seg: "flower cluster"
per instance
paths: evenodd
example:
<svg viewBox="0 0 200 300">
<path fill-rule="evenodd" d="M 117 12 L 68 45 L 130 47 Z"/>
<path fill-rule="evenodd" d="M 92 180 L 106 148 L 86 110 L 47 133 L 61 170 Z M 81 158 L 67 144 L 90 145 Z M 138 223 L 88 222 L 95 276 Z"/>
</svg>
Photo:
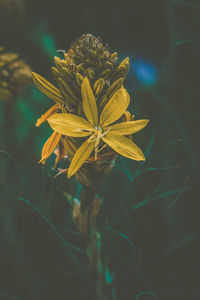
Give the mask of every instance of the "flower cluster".
<svg viewBox="0 0 200 300">
<path fill-rule="evenodd" d="M 10 52 L 6 52 L 3 47 L 0 47 L 0 99 L 7 100 L 9 100 L 18 95 L 26 86 L 27 85 L 31 83 L 31 70 L 29 66 L 20 58 L 18 54 Z"/>
<path fill-rule="evenodd" d="M 124 80 L 128 72 L 129 64 L 129 59 L 127 58 L 118 65 L 118 60 L 117 53 L 111 54 L 110 50 L 104 46 L 101 40 L 90 34 L 86 34 L 74 42 L 68 52 L 64 53 L 64 60 L 55 56 L 55 67 L 52 68 L 53 75 L 56 81 L 57 87 L 52 84 L 38 74 L 33 73 L 33 80 L 36 86 L 45 94 L 56 102 L 37 122 L 35 126 L 40 126 L 43 122 L 47 121 L 53 130 L 52 134 L 45 144 L 42 151 L 42 156 L 40 162 L 45 163 L 46 159 L 57 149 L 57 162 L 67 155 L 71 162 L 67 174 L 68 178 L 82 170 L 87 163 L 92 163 L 95 165 L 100 161 L 113 158 L 117 153 L 133 160 L 145 160 L 143 153 L 132 140 L 131 135 L 143 129 L 149 121 L 145 119 L 134 121 L 127 109 L 130 102 L 130 97 L 123 85 Z"/>
</svg>

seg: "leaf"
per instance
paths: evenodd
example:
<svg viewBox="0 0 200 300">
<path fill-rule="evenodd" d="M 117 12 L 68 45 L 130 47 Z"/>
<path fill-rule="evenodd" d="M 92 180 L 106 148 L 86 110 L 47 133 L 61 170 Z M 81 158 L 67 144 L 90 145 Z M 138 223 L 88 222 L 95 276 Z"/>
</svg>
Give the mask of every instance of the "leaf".
<svg viewBox="0 0 200 300">
<path fill-rule="evenodd" d="M 83 80 L 81 87 L 82 99 L 82 104 L 84 112 L 88 120 L 92 126 L 96 126 L 98 123 L 98 113 L 96 101 L 91 87 L 89 81 L 87 77 L 86 76 Z"/>
<path fill-rule="evenodd" d="M 143 129 L 148 124 L 149 120 L 145 120 L 145 119 L 144 120 L 130 121 L 116 124 L 109 126 L 111 127 L 104 128 L 105 131 L 110 128 L 110 129 L 109 133 L 119 135 L 130 135 L 135 133 Z"/>
<path fill-rule="evenodd" d="M 95 143 L 94 142 L 90 143 L 88 138 L 79 148 L 76 152 L 71 163 L 69 168 L 67 177 L 69 178 L 77 172 L 88 158 L 91 154 L 94 149 L 95 145 Z"/>
<path fill-rule="evenodd" d="M 121 87 L 118 91 L 114 93 L 114 94 L 105 106 L 102 112 L 100 119 L 100 126 L 104 127 L 107 126 L 120 118 L 125 112 L 130 102 L 130 97 L 128 93 L 124 87 Z"/>
<path fill-rule="evenodd" d="M 44 164 L 47 158 L 52 154 L 59 142 L 61 137 L 61 134 L 54 131 L 52 134 L 45 143 L 42 150 L 41 161 L 40 159 L 39 163 L 43 163 Z"/>
<path fill-rule="evenodd" d="M 76 115 L 67 113 L 61 113 L 59 114 L 55 114 L 48 118 L 48 121 L 52 129 L 62 134 L 67 136 L 78 137 L 82 137 L 90 135 L 93 130 L 88 121 Z"/>
<path fill-rule="evenodd" d="M 144 154 L 143 153 L 137 145 L 131 140 L 123 136 L 113 135 L 109 133 L 102 137 L 102 140 L 107 144 L 115 151 L 123 156 L 124 156 L 131 159 L 139 161 L 145 160 Z"/>
<path fill-rule="evenodd" d="M 64 102 L 63 97 L 60 91 L 52 84 L 44 78 L 38 74 L 34 72 L 32 72 L 33 81 L 35 85 L 39 90 L 50 98 L 59 103 L 63 104 Z"/>
<path fill-rule="evenodd" d="M 35 126 L 38 127 L 43 123 L 52 115 L 58 112 L 60 108 L 60 105 L 58 104 L 56 104 L 54 105 L 41 116 L 37 121 Z"/>
</svg>

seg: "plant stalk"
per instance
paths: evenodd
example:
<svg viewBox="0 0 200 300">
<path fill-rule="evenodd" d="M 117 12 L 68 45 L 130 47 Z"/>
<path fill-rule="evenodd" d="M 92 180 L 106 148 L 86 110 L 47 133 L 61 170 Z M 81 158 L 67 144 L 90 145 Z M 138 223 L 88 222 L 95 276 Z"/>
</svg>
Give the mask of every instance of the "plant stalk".
<svg viewBox="0 0 200 300">
<path fill-rule="evenodd" d="M 74 204 L 73 219 L 78 229 L 84 238 L 86 243 L 86 255 L 88 259 L 89 265 L 89 271 L 96 280 L 96 291 L 98 300 L 107 300 L 108 298 L 105 292 L 106 284 L 105 276 L 104 267 L 101 254 L 101 235 L 98 231 L 96 224 L 96 220 L 100 210 L 102 202 L 101 198 L 98 195 L 94 187 L 90 186 L 83 186 L 80 195 L 80 202 L 75 202 Z"/>
</svg>

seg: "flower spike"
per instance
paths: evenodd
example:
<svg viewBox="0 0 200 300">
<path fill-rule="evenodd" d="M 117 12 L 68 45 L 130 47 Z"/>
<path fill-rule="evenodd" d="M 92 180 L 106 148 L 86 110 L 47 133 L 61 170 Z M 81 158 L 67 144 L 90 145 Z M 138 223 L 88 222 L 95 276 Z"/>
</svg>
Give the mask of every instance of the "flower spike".
<svg viewBox="0 0 200 300">
<path fill-rule="evenodd" d="M 119 64 L 117 53 L 112 53 L 103 45 L 101 40 L 90 34 L 85 34 L 74 42 L 68 51 L 64 53 L 64 58 L 55 58 L 55 67 L 51 68 L 56 82 L 55 86 L 38 74 L 33 73 L 33 80 L 38 89 L 55 101 L 56 105 L 53 106 L 37 121 L 36 126 L 38 126 L 47 120 L 50 126 L 54 131 L 43 147 L 41 162 L 45 162 L 51 153 L 59 146 L 55 153 L 59 153 L 59 160 L 68 157 L 70 164 L 67 177 L 69 178 L 75 174 L 80 182 L 85 185 L 90 185 L 92 176 L 97 176 L 96 180 L 105 174 L 109 164 L 103 163 L 104 160 L 111 162 L 115 157 L 117 153 L 132 160 L 141 161 L 145 160 L 144 154 L 141 150 L 132 140 L 132 135 L 146 127 L 149 121 L 148 119 L 135 120 L 127 110 L 130 102 L 130 97 L 128 91 L 124 88 L 123 83 L 128 72 L 129 66 L 129 59 L 128 57 Z"/>
</svg>

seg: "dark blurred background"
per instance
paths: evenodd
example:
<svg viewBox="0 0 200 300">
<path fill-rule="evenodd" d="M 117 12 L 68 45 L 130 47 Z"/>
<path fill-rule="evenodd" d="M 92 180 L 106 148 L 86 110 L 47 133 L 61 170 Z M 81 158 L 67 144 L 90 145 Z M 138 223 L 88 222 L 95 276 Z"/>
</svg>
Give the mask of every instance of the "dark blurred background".
<svg viewBox="0 0 200 300">
<path fill-rule="evenodd" d="M 89 33 L 100 36 L 113 52 L 117 51 L 121 62 L 126 56 L 130 56 L 130 71 L 125 85 L 131 95 L 132 103 L 130 108 L 136 119 L 147 118 L 151 120 L 148 128 L 135 135 L 135 141 L 144 151 L 147 158 L 145 163 L 134 162 L 119 157 L 113 172 L 100 188 L 104 197 L 104 201 L 98 224 L 102 237 L 102 256 L 111 274 L 108 278 L 107 291 L 108 299 L 165 300 L 200 299 L 199 279 L 200 275 L 199 168 L 199 143 L 200 59 L 200 0 L 195 0 L 131 0 L 90 0 L 78 1 L 0 0 L 0 44 L 10 51 L 16 52 L 31 66 L 32 70 L 52 81 L 51 70 L 54 55 L 63 56 L 56 50 L 69 48 L 71 43 L 82 34 Z M 39 128 L 34 127 L 37 119 L 53 102 L 31 85 L 16 98 L 11 101 L 0 100 L 0 196 L 0 299 L 29 300 L 95 299 L 95 278 L 91 278 L 87 271 L 87 260 L 84 253 L 84 244 L 71 220 L 71 209 L 68 194 L 76 195 L 77 184 L 74 179 L 69 181 L 63 176 L 54 179 L 53 159 L 49 159 L 45 167 L 38 166 L 42 146 L 51 132 L 47 124 Z"/>
</svg>

